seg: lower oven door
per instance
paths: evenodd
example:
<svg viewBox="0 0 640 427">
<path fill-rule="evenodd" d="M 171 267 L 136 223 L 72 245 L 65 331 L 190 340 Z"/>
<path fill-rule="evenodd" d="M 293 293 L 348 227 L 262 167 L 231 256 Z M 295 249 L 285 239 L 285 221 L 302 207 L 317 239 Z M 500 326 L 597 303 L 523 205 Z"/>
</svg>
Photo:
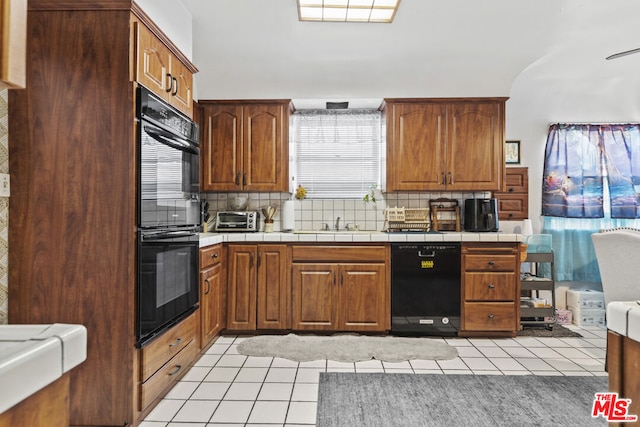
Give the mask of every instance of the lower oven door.
<svg viewBox="0 0 640 427">
<path fill-rule="evenodd" d="M 198 279 L 198 267 L 199 245 L 198 233 L 193 230 L 145 230 L 138 233 L 137 307 L 137 344 L 139 348 L 149 340 L 192 312 L 197 308 L 199 288 Z"/>
</svg>

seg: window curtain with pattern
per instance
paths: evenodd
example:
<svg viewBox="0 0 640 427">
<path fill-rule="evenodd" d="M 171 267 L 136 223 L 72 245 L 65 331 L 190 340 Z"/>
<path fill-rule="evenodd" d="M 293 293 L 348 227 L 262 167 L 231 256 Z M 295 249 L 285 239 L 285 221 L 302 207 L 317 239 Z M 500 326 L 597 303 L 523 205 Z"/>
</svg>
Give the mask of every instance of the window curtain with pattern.
<svg viewBox="0 0 640 427">
<path fill-rule="evenodd" d="M 640 124 L 607 125 L 569 124 L 555 124 L 550 127 L 546 145 L 542 193 L 543 234 L 551 234 L 556 266 L 555 271 L 557 280 L 600 282 L 600 275 L 590 235 L 602 229 L 621 227 L 640 227 L 638 193 L 640 189 Z"/>
</svg>

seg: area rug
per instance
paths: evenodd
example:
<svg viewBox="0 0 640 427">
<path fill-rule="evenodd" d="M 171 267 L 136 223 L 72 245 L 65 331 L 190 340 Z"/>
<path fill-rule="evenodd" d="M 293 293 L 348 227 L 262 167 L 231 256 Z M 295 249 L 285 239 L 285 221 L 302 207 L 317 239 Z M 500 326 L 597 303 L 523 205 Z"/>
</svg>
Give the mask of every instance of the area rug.
<svg viewBox="0 0 640 427">
<path fill-rule="evenodd" d="M 591 412 L 595 393 L 608 391 L 607 377 L 515 376 L 420 374 L 346 373 L 321 373 L 320 377 L 316 427 L 360 426 L 375 427 L 418 427 L 422 426 L 439 427 L 463 426 L 467 427 L 502 426 L 506 427 L 575 426 L 607 426 L 603 418 L 592 419 Z"/>
<path fill-rule="evenodd" d="M 422 338 L 403 338 L 388 336 L 381 337 L 344 334 L 329 336 L 314 336 L 289 334 L 285 336 L 276 336 L 266 335 L 247 338 L 238 345 L 237 350 L 240 354 L 250 356 L 264 356 L 284 358 L 299 362 L 326 359 L 349 363 L 374 359 L 389 362 L 400 362 L 408 360 L 447 360 L 456 358 L 458 353 L 457 349 L 437 339 Z"/>
<path fill-rule="evenodd" d="M 524 327 L 523 330 L 517 332 L 517 336 L 526 337 L 553 337 L 557 338 L 576 337 L 582 337 L 582 335 L 558 324 L 555 324 L 551 330 L 550 330 L 545 327 Z"/>
</svg>

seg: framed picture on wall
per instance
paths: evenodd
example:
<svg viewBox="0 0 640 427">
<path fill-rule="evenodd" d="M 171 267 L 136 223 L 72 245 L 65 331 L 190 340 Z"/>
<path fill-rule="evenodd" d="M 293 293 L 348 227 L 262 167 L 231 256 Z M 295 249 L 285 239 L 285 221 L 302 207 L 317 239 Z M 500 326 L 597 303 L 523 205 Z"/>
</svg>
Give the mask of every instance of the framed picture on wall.
<svg viewBox="0 0 640 427">
<path fill-rule="evenodd" d="M 520 164 L 520 141 L 506 141 L 505 156 L 506 164 Z"/>
</svg>

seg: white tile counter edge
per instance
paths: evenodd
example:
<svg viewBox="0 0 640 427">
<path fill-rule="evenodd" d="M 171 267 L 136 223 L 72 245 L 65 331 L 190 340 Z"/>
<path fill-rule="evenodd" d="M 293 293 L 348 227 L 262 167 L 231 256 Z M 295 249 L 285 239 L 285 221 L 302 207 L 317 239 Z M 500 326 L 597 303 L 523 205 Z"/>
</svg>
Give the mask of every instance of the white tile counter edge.
<svg viewBox="0 0 640 427">
<path fill-rule="evenodd" d="M 440 234 L 434 233 L 396 233 L 370 232 L 351 233 L 350 232 L 320 233 L 316 234 L 310 233 L 301 234 L 281 232 L 267 233 L 260 232 L 254 233 L 200 233 L 199 247 L 205 247 L 220 243 L 235 242 L 316 242 L 398 242 L 520 242 L 524 239 L 522 234 L 495 232 L 480 233 L 476 232 L 444 232 Z"/>
<path fill-rule="evenodd" d="M 0 385 L 0 413 L 4 412 L 59 378 L 65 373 L 86 360 L 87 338 L 87 332 L 85 327 L 81 325 L 60 324 L 50 325 L 0 325 Z"/>
</svg>

